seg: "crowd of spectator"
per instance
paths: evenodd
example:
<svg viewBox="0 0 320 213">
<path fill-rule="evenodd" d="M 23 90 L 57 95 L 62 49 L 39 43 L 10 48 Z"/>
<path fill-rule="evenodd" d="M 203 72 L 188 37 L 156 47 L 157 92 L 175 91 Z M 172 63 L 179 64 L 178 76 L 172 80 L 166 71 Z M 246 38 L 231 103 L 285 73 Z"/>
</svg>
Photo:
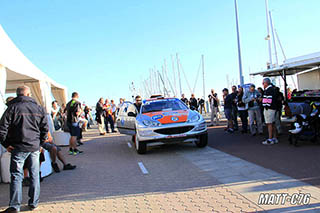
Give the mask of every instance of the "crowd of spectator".
<svg viewBox="0 0 320 213">
<path fill-rule="evenodd" d="M 95 119 L 98 125 L 98 128 L 100 135 L 105 135 L 108 133 L 116 133 L 115 126 L 116 119 L 117 115 L 117 113 L 124 102 L 124 98 L 120 98 L 119 103 L 117 106 L 113 100 L 110 101 L 107 99 L 100 98 L 96 105 L 96 108 Z M 111 129 L 109 132 L 109 124 Z"/>
<path fill-rule="evenodd" d="M 224 113 L 227 120 L 227 126 L 225 130 L 230 133 L 232 133 L 239 130 L 238 123 L 238 117 L 240 117 L 242 125 L 241 133 L 249 133 L 254 136 L 263 134 L 263 125 L 266 125 L 268 130 L 268 138 L 261 143 L 267 145 L 278 144 L 278 134 L 281 133 L 281 115 L 284 102 L 284 95 L 280 91 L 280 89 L 272 84 L 270 78 L 265 78 L 263 81 L 263 88 L 256 89 L 255 85 L 253 84 L 246 90 L 242 87 L 237 88 L 236 86 L 232 86 L 232 92 L 231 94 L 227 88 L 223 89 L 223 93 Z M 214 110 L 211 114 L 215 114 Z"/>
<path fill-rule="evenodd" d="M 250 86 L 245 88 L 242 87 L 232 86 L 230 94 L 229 89 L 225 88 L 222 90 L 223 96 L 222 102 L 221 103 L 216 92 L 212 89 L 208 99 L 211 115 L 211 121 L 209 126 L 217 126 L 220 124 L 220 120 L 222 113 L 219 106 L 223 105 L 223 110 L 227 123 L 226 132 L 233 133 L 239 130 L 238 118 L 240 118 L 242 126 L 241 133 L 245 134 L 249 132 L 252 136 L 263 135 L 263 127 L 267 125 L 268 133 L 268 138 L 261 144 L 268 145 L 279 143 L 277 135 L 281 133 L 281 115 L 284 102 L 284 96 L 280 89 L 272 84 L 270 78 L 265 78 L 263 81 L 263 87 L 256 88 L 255 84 L 250 84 Z M 189 100 L 182 93 L 181 101 L 185 103 L 190 109 L 202 112 L 206 112 L 205 107 L 205 101 L 202 99 L 196 99 L 194 93 Z"/>
</svg>

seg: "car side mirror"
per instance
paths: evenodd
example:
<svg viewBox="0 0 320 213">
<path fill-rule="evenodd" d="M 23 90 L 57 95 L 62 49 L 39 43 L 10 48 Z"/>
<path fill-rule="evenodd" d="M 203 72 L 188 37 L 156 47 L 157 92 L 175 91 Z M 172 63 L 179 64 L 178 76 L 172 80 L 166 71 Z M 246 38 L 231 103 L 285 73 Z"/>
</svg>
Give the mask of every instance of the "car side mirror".
<svg viewBox="0 0 320 213">
<path fill-rule="evenodd" d="M 136 113 L 132 112 L 128 112 L 128 116 L 131 117 L 136 117 Z"/>
</svg>

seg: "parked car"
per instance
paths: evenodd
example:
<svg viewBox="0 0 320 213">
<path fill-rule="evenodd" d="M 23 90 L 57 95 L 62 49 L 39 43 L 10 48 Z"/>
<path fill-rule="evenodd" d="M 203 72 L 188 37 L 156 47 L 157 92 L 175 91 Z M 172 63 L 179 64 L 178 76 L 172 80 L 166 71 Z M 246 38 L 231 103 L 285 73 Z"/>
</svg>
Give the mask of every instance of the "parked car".
<svg viewBox="0 0 320 213">
<path fill-rule="evenodd" d="M 118 130 L 123 134 L 132 135 L 133 141 L 136 149 L 139 154 L 144 154 L 147 150 L 147 146 L 155 145 L 159 145 L 167 143 L 171 143 L 194 142 L 198 148 L 207 146 L 208 140 L 207 126 L 205 121 L 201 115 L 197 112 L 189 109 L 182 101 L 176 98 L 166 98 L 161 97 L 145 100 L 143 101 L 139 112 L 133 103 L 125 102 L 119 111 L 119 114 L 116 121 Z"/>
</svg>

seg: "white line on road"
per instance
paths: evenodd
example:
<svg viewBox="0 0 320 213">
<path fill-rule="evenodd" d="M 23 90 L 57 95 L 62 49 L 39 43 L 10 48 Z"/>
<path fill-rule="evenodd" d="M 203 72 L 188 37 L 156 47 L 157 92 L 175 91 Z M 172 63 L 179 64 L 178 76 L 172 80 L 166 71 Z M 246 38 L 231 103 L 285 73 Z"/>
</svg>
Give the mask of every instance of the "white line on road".
<svg viewBox="0 0 320 213">
<path fill-rule="evenodd" d="M 142 162 L 138 162 L 138 164 L 143 174 L 149 174 L 148 170 L 146 169 Z"/>
<path fill-rule="evenodd" d="M 130 142 L 127 143 L 129 148 L 132 148 L 132 146 Z"/>
</svg>

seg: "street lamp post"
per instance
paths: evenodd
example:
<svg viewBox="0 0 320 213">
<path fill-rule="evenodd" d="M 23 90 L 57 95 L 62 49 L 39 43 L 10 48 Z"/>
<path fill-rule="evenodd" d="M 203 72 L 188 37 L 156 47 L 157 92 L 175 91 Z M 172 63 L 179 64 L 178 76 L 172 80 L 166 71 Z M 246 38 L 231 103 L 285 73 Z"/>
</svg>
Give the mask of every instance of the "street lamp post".
<svg viewBox="0 0 320 213">
<path fill-rule="evenodd" d="M 237 0 L 234 0 L 235 6 L 236 23 L 237 33 L 238 52 L 239 67 L 240 83 L 241 87 L 244 83 L 244 80 L 242 72 L 242 63 L 241 54 L 240 37 L 239 29 L 238 16 L 238 11 Z"/>
</svg>

